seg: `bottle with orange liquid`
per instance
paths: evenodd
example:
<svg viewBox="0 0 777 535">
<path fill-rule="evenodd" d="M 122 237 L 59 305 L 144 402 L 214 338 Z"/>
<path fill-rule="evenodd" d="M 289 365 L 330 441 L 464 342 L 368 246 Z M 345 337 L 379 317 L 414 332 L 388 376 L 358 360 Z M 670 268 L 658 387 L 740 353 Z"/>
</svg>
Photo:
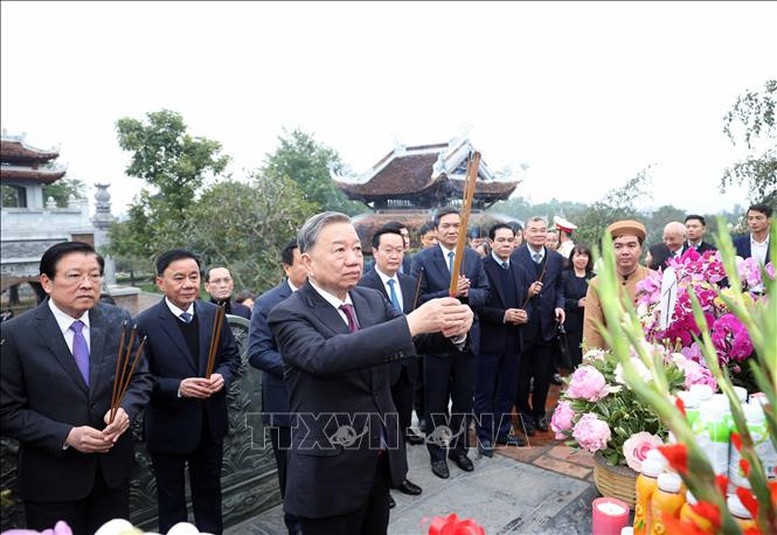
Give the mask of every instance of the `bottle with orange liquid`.
<svg viewBox="0 0 777 535">
<path fill-rule="evenodd" d="M 680 514 L 680 519 L 686 521 L 695 525 L 702 531 L 706 533 L 714 533 L 712 522 L 709 519 L 694 512 L 691 506 L 697 504 L 697 501 L 690 490 L 686 492 L 686 502 L 681 509 Z"/>
<path fill-rule="evenodd" d="M 669 515 L 679 518 L 681 508 L 685 503 L 685 497 L 682 492 L 683 487 L 681 478 L 678 474 L 670 473 L 662 473 L 657 477 L 658 485 L 658 490 L 654 492 L 651 501 L 651 535 L 666 535 L 666 528 L 663 521 L 663 515 Z"/>
<path fill-rule="evenodd" d="M 663 465 L 659 460 L 648 458 L 643 461 L 641 471 L 636 480 L 636 494 L 633 530 L 634 535 L 646 535 L 650 533 L 651 515 L 650 505 L 653 494 L 658 488 L 658 483 L 657 478 L 663 471 Z"/>
</svg>

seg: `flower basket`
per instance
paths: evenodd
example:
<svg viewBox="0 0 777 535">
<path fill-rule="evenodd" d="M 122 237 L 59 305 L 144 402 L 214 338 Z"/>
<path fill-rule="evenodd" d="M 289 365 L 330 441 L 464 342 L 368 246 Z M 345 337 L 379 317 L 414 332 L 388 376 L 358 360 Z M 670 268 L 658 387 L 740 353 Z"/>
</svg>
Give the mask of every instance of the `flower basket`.
<svg viewBox="0 0 777 535">
<path fill-rule="evenodd" d="M 612 466 L 599 451 L 593 455 L 595 461 L 593 474 L 595 484 L 598 490 L 603 496 L 616 498 L 621 500 L 628 504 L 630 508 L 634 509 L 636 501 L 636 480 L 638 473 L 625 465 Z"/>
</svg>

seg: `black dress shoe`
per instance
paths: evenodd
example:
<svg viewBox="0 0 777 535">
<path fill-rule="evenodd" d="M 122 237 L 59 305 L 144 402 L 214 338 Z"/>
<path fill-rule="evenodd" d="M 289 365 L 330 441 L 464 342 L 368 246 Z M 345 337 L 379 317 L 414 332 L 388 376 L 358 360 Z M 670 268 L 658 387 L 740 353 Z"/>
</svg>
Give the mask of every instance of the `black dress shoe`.
<svg viewBox="0 0 777 535">
<path fill-rule="evenodd" d="M 396 489 L 405 494 L 412 495 L 419 495 L 422 493 L 422 489 L 417 485 L 406 479 L 401 485 Z"/>
<path fill-rule="evenodd" d="M 522 417 L 522 422 L 525 434 L 530 437 L 535 435 L 535 430 L 533 418 L 526 417 Z"/>
<path fill-rule="evenodd" d="M 510 435 L 506 437 L 498 437 L 496 443 L 499 445 L 518 447 L 522 447 L 526 445 L 526 443 L 521 437 Z"/>
<path fill-rule="evenodd" d="M 441 460 L 439 461 L 432 461 L 431 465 L 432 467 L 432 471 L 436 476 L 440 478 L 445 479 L 449 478 L 449 471 L 446 460 Z"/>
<path fill-rule="evenodd" d="M 536 429 L 540 431 L 541 432 L 546 432 L 550 429 L 549 428 L 547 420 L 545 416 L 541 416 L 536 418 L 535 425 Z"/>
<path fill-rule="evenodd" d="M 480 440 L 479 438 L 477 448 L 481 456 L 492 458 L 494 454 L 493 444 L 487 439 Z"/>
<path fill-rule="evenodd" d="M 395 507 L 396 505 L 396 503 L 394 499 L 390 494 L 389 496 L 389 508 L 391 509 Z"/>
<path fill-rule="evenodd" d="M 421 445 L 425 443 L 425 437 L 418 435 L 411 431 L 405 435 L 405 440 L 408 444 L 413 445 Z"/>
<path fill-rule="evenodd" d="M 454 453 L 451 455 L 449 455 L 449 458 L 454 461 L 457 466 L 462 470 L 468 472 L 474 471 L 474 466 L 471 460 L 467 457 L 465 453 Z"/>
</svg>

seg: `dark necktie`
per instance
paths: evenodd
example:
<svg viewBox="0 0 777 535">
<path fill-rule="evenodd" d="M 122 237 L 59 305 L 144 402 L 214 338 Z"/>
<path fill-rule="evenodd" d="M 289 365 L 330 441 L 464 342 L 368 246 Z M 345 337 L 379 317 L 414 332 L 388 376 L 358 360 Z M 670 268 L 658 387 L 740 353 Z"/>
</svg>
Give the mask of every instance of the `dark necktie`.
<svg viewBox="0 0 777 535">
<path fill-rule="evenodd" d="M 340 307 L 345 314 L 347 318 L 349 332 L 355 332 L 359 330 L 359 326 L 355 312 L 355 310 L 352 304 L 343 303 Z"/>
<path fill-rule="evenodd" d="M 396 282 L 393 278 L 387 281 L 389 286 L 389 293 L 392 304 L 397 312 L 402 312 L 399 302 L 397 294 L 395 288 Z"/>
<path fill-rule="evenodd" d="M 84 324 L 81 320 L 77 320 L 71 324 L 70 328 L 74 333 L 73 346 L 73 350 L 72 350 L 75 361 L 87 386 L 89 385 L 89 349 L 82 331 L 83 331 Z"/>
<path fill-rule="evenodd" d="M 451 273 L 453 272 L 454 260 L 455 253 L 451 250 L 448 254 L 448 264 L 449 270 Z"/>
<path fill-rule="evenodd" d="M 184 323 L 191 323 L 192 319 L 193 319 L 193 315 L 187 312 L 183 312 L 179 317 Z"/>
<path fill-rule="evenodd" d="M 509 266 L 507 262 L 502 262 L 501 267 L 502 265 L 502 268 L 506 270 Z"/>
</svg>

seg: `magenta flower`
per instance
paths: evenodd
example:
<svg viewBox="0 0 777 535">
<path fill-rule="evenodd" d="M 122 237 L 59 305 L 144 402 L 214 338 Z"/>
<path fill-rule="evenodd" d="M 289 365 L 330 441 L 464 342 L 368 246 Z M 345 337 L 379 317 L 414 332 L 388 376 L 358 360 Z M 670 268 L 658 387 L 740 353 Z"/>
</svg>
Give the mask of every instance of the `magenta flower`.
<svg viewBox="0 0 777 535">
<path fill-rule="evenodd" d="M 601 420 L 594 413 L 587 413 L 582 415 L 580 419 L 574 426 L 572 432 L 573 437 L 581 447 L 592 453 L 606 448 L 608 443 L 611 438 L 611 431 L 607 423 Z"/>
<path fill-rule="evenodd" d="M 597 401 L 605 397 L 609 394 L 606 383 L 605 377 L 595 367 L 588 365 L 578 366 L 571 376 L 566 394 L 568 398 L 578 398 L 593 402 Z"/>
<path fill-rule="evenodd" d="M 719 358 L 722 362 L 727 363 L 731 360 L 740 362 L 748 358 L 752 353 L 754 348 L 749 336 L 744 326 L 736 316 L 730 313 L 726 313 L 716 320 L 712 327 L 711 336 L 712 342 L 718 353 Z"/>
<path fill-rule="evenodd" d="M 556 407 L 552 416 L 551 423 L 551 429 L 556 433 L 555 438 L 558 440 L 566 439 L 573 426 L 573 420 L 575 413 L 569 401 L 560 401 Z"/>
</svg>

